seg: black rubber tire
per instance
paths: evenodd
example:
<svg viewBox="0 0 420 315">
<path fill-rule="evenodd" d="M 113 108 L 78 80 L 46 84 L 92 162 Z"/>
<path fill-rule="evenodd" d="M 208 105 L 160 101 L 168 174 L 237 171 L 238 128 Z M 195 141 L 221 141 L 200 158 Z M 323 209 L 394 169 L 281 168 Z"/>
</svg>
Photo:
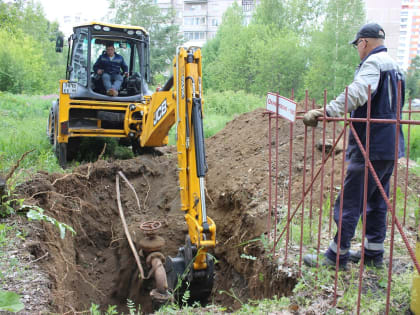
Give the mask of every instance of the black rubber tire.
<svg viewBox="0 0 420 315">
<path fill-rule="evenodd" d="M 64 169 L 67 167 L 67 143 L 59 143 L 58 146 L 58 161 L 60 166 Z"/>
<path fill-rule="evenodd" d="M 58 127 L 57 121 L 55 116 L 53 121 L 54 125 L 53 142 L 54 152 L 58 160 L 59 165 L 64 169 L 66 168 L 67 164 L 67 143 L 59 143 L 57 137 L 58 139 L 58 130 L 57 125 Z"/>
</svg>

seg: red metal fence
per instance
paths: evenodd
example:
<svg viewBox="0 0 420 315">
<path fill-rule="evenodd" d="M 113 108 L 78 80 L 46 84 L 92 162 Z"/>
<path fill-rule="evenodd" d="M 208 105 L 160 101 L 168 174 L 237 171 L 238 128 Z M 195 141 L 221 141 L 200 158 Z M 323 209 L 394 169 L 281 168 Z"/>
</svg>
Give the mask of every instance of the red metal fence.
<svg viewBox="0 0 420 315">
<path fill-rule="evenodd" d="M 314 100 L 310 100 L 306 91 L 304 101 L 299 104 L 295 123 L 287 122 L 277 114 L 270 112 L 265 113 L 268 117 L 268 144 L 269 148 L 268 165 L 269 212 L 267 225 L 270 232 L 268 237 L 273 241 L 272 253 L 280 258 L 280 262 L 286 265 L 298 261 L 299 275 L 302 276 L 302 264 L 303 256 L 308 249 L 316 247 L 316 253 L 318 258 L 328 246 L 324 239 L 330 239 L 334 228 L 332 224 L 334 201 L 338 192 L 343 190 L 345 173 L 345 150 L 349 128 L 355 137 L 358 146 L 365 158 L 363 215 L 362 213 L 361 257 L 358 287 L 357 314 L 360 314 L 360 305 L 364 272 L 364 247 L 366 227 L 367 193 L 368 173 L 372 175 L 388 207 L 388 225 L 387 242 L 389 246 L 386 258 L 388 273 L 386 296 L 386 314 L 390 313 L 390 303 L 395 235 L 395 227 L 401 236 L 406 248 L 406 254 L 411 260 L 416 270 L 420 275 L 420 267 L 412 247 L 415 243 L 415 239 L 410 241 L 405 234 L 408 227 L 418 231 L 413 220 L 407 220 L 407 204 L 410 175 L 409 171 L 410 155 L 410 135 L 414 127 L 420 125 L 420 120 L 413 120 L 413 113 L 420 113 L 420 110 L 413 110 L 409 101 L 407 110 L 402 110 L 398 101 L 397 118 L 403 113 L 403 119 L 381 119 L 371 118 L 371 98 L 367 103 L 367 118 L 351 118 L 347 115 L 341 118 L 326 117 L 327 91 L 324 91 L 324 117 L 319 118 L 318 128 L 306 127 L 301 120 L 305 112 L 316 107 Z M 392 188 L 388 199 L 369 158 L 369 136 L 371 123 L 395 124 L 398 134 L 400 125 L 406 125 L 405 160 L 398 160 L 398 135 L 395 140 L 395 160 L 393 177 L 390 182 Z M 332 305 L 337 305 L 337 285 L 342 222 L 343 194 L 341 194 L 338 228 L 337 257 Z M 354 121 L 366 123 L 366 150 L 358 137 L 353 125 Z M 403 193 L 403 210 L 399 218 L 396 212 L 397 194 Z M 289 124 L 288 148 L 285 143 L 286 134 L 279 135 L 279 124 Z M 279 161 L 283 163 L 288 149 L 287 176 L 279 176 L 286 168 L 284 163 L 279 170 Z M 322 140 L 317 146 L 316 138 L 320 136 Z M 279 136 L 282 136 L 283 143 L 279 144 Z M 287 186 L 287 197 L 285 191 L 279 191 Z M 420 197 L 420 190 L 413 193 Z M 279 159 L 280 152 L 284 155 L 283 159 Z M 404 176 L 399 176 L 401 168 Z M 299 234 L 293 235 L 297 229 Z M 401 90 L 399 85 L 398 90 L 399 95 Z M 347 111 L 347 97 L 345 112 Z M 283 177 L 283 183 L 279 182 Z"/>
</svg>

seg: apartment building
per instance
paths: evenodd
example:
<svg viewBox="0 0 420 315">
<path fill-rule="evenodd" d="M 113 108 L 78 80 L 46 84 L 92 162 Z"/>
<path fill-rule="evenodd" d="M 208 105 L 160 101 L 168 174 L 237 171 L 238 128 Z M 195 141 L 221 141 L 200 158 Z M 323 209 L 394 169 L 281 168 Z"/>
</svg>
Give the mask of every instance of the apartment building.
<svg viewBox="0 0 420 315">
<path fill-rule="evenodd" d="M 163 10 L 167 10 L 173 7 L 176 16 L 175 21 L 180 27 L 180 31 L 182 32 L 185 46 L 197 46 L 202 47 L 207 40 L 212 38 L 216 35 L 218 27 L 219 27 L 222 21 L 222 17 L 226 10 L 235 2 L 243 8 L 245 19 L 244 23 L 249 23 L 256 4 L 260 0 L 155 0 L 155 3 Z"/>
<path fill-rule="evenodd" d="M 420 43 L 419 39 L 420 31 L 420 0 L 402 0 L 400 22 L 401 22 L 400 29 L 400 38 L 398 50 L 398 62 L 404 69 L 408 69 L 410 65 L 413 58 L 420 54 Z"/>
<path fill-rule="evenodd" d="M 386 36 L 385 43 L 386 47 L 388 48 L 388 52 L 396 61 L 400 61 L 398 53 L 399 52 L 400 36 L 400 24 L 401 4 L 405 1 L 399 0 L 365 0 L 366 14 L 366 18 L 367 22 L 375 22 L 379 24 L 384 28 Z"/>
</svg>

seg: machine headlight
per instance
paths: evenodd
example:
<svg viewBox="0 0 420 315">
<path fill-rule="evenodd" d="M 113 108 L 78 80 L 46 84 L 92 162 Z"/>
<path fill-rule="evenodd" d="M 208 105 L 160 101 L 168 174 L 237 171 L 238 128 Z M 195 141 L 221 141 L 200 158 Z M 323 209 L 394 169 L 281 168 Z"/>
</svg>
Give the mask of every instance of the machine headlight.
<svg viewBox="0 0 420 315">
<path fill-rule="evenodd" d="M 110 31 L 110 27 L 104 26 L 103 29 L 105 31 Z"/>
<path fill-rule="evenodd" d="M 133 35 L 134 33 L 134 31 L 132 30 L 128 30 L 127 33 L 129 35 Z"/>
<path fill-rule="evenodd" d="M 92 27 L 96 30 L 101 30 L 101 26 L 99 25 L 95 25 Z"/>
<path fill-rule="evenodd" d="M 137 35 L 141 35 L 142 33 L 142 31 L 138 30 L 136 32 Z"/>
</svg>

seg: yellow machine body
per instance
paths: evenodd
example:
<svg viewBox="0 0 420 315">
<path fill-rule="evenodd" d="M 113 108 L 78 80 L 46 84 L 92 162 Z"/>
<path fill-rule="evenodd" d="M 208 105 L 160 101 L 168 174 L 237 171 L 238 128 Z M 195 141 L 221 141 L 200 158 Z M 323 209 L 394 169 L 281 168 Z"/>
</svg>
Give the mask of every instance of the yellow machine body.
<svg viewBox="0 0 420 315">
<path fill-rule="evenodd" d="M 216 245 L 216 226 L 213 220 L 207 216 L 205 208 L 204 182 L 203 167 L 201 167 L 200 177 L 197 173 L 197 165 L 205 163 L 205 158 L 201 152 L 201 161 L 197 161 L 197 149 L 204 153 L 204 139 L 201 135 L 197 146 L 196 124 L 201 124 L 202 129 L 202 120 L 192 118 L 193 100 L 198 110 L 198 117 L 202 116 L 202 69 L 201 64 L 202 58 L 200 49 L 192 49 L 178 48 L 173 61 L 173 74 L 172 83 L 166 84 L 164 88 L 151 94 L 144 94 L 139 101 L 127 100 L 117 97 L 113 99 L 103 95 L 100 99 L 95 99 L 95 93 L 88 92 L 89 97 L 77 97 L 68 90 L 72 84 L 80 84 L 71 80 L 71 75 L 65 80 L 61 80 L 59 98 L 50 111 L 47 134 L 58 151 L 68 149 L 65 145 L 70 143 L 72 138 L 95 137 L 104 137 L 127 138 L 140 148 L 165 146 L 168 142 L 168 133 L 172 126 L 176 125 L 176 141 L 178 160 L 179 179 L 181 202 L 181 209 L 185 214 L 185 219 L 188 226 L 188 241 L 197 250 L 193 258 L 193 270 L 202 271 L 208 269 L 209 259 L 207 252 Z M 94 30 L 108 28 L 114 34 L 111 38 L 115 43 L 118 39 L 117 32 L 127 32 L 128 28 L 135 32 L 141 32 L 143 43 L 147 43 L 146 31 L 142 28 L 92 22 L 74 28 L 76 36 L 85 36 L 89 40 L 93 35 L 85 35 L 80 30 L 87 30 L 93 34 Z M 104 127 L 102 116 L 112 119 L 118 117 L 118 126 L 114 128 Z M 100 39 L 107 34 L 99 30 L 95 36 Z"/>
</svg>

